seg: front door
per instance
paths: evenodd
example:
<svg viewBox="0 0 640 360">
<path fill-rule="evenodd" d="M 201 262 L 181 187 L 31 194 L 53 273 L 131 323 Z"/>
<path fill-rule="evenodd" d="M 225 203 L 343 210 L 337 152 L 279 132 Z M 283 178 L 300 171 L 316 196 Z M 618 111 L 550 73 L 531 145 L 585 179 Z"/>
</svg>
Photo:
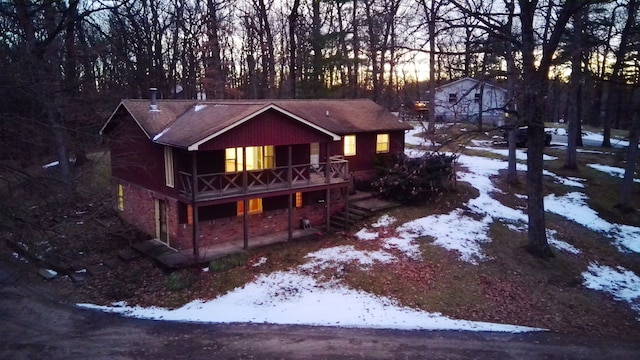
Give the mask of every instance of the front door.
<svg viewBox="0 0 640 360">
<path fill-rule="evenodd" d="M 169 245 L 169 239 L 167 225 L 167 219 L 168 215 L 167 210 L 167 203 L 163 200 L 157 200 L 156 215 L 156 226 L 157 238 L 161 241 Z"/>
</svg>

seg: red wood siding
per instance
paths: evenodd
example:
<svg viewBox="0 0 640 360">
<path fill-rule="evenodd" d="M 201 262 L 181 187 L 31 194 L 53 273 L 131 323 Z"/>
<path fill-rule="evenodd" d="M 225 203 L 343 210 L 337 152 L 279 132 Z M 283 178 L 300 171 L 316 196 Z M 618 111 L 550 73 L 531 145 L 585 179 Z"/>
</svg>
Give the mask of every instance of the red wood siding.
<svg viewBox="0 0 640 360">
<path fill-rule="evenodd" d="M 223 134 L 218 137 L 203 144 L 198 148 L 205 150 L 223 149 L 231 147 L 239 147 L 269 145 L 307 144 L 314 142 L 325 142 L 333 140 L 327 135 L 273 110 L 270 110 L 255 117 Z"/>
<path fill-rule="evenodd" d="M 177 197 L 177 189 L 167 187 L 165 181 L 164 156 L 164 147 L 150 141 L 142 130 L 122 107 L 116 117 L 113 124 L 109 130 L 108 137 L 110 145 L 112 176 L 170 196 Z"/>
<path fill-rule="evenodd" d="M 345 156 L 344 158 L 349 161 L 349 170 L 352 172 L 374 170 L 376 166 L 377 161 L 382 158 L 386 159 L 390 159 L 393 154 L 404 151 L 404 131 L 399 131 L 387 132 L 384 131 L 375 133 L 365 133 L 343 134 L 346 135 L 356 135 L 356 156 Z M 376 153 L 376 148 L 377 134 L 381 134 L 385 133 L 389 133 L 389 152 L 380 154 Z M 337 155 L 343 155 L 344 140 L 331 143 L 329 151 L 330 156 Z"/>
</svg>

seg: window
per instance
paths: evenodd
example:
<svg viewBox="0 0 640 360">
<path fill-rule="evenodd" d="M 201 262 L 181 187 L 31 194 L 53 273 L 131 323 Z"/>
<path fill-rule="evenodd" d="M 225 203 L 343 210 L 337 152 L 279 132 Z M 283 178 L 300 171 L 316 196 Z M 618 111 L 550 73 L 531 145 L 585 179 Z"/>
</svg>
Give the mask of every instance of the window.
<svg viewBox="0 0 640 360">
<path fill-rule="evenodd" d="M 118 184 L 117 195 L 117 206 L 118 210 L 123 211 L 124 209 L 124 203 L 123 186 L 122 184 Z"/>
<path fill-rule="evenodd" d="M 345 135 L 344 138 L 344 156 L 352 156 L 356 155 L 356 136 L 354 135 Z"/>
<path fill-rule="evenodd" d="M 455 93 L 450 93 L 449 96 L 449 102 L 450 104 L 454 104 L 457 103 L 457 94 Z"/>
<path fill-rule="evenodd" d="M 259 198 L 257 199 L 250 199 L 248 202 L 248 214 L 262 213 L 262 200 L 263 199 Z M 244 214 L 244 201 L 238 201 L 237 204 L 237 215 L 239 216 Z"/>
<path fill-rule="evenodd" d="M 248 147 L 244 148 L 245 155 L 243 156 L 243 147 L 231 148 L 225 149 L 225 172 L 237 172 L 247 170 L 257 170 L 273 168 L 275 165 L 275 154 L 273 146 L 259 146 L 257 147 Z"/>
<path fill-rule="evenodd" d="M 192 225 L 193 225 L 193 217 L 194 215 L 193 210 L 194 210 L 192 205 L 187 205 L 187 224 Z"/>
<path fill-rule="evenodd" d="M 164 150 L 165 175 L 166 186 L 173 188 L 174 186 L 174 165 L 172 148 L 165 145 Z"/>
<path fill-rule="evenodd" d="M 376 153 L 388 153 L 389 151 L 389 134 L 377 134 L 376 145 Z"/>
<path fill-rule="evenodd" d="M 310 163 L 317 166 L 319 164 L 320 152 L 319 143 L 311 143 L 310 146 Z"/>
<path fill-rule="evenodd" d="M 480 93 L 475 93 L 475 97 L 474 99 L 475 103 L 480 103 L 480 99 L 481 95 Z"/>
<path fill-rule="evenodd" d="M 295 195 L 295 206 L 296 208 L 300 208 L 303 206 L 302 197 L 302 193 L 300 192 L 296 192 Z"/>
</svg>

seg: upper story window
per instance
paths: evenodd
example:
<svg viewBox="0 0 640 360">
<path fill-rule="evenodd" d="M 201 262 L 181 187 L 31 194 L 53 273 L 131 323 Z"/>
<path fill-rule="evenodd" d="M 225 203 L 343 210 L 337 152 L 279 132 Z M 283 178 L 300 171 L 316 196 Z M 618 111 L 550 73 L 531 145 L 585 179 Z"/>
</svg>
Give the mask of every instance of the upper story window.
<svg viewBox="0 0 640 360">
<path fill-rule="evenodd" d="M 344 156 L 352 156 L 356 155 L 356 136 L 354 135 L 345 135 L 344 138 Z"/>
<path fill-rule="evenodd" d="M 165 178 L 166 186 L 173 188 L 174 186 L 174 164 L 172 148 L 165 145 L 164 150 L 164 154 L 165 174 Z"/>
<path fill-rule="evenodd" d="M 275 155 L 273 146 L 257 146 L 255 147 L 248 147 L 244 148 L 244 155 L 242 147 L 230 148 L 225 149 L 225 172 L 237 172 L 247 170 L 257 170 L 275 168 Z"/>
<path fill-rule="evenodd" d="M 450 93 L 449 96 L 449 103 L 451 104 L 455 104 L 457 101 L 457 93 Z"/>
<path fill-rule="evenodd" d="M 480 103 L 481 94 L 479 93 L 475 93 L 475 97 L 474 99 L 475 103 Z"/>
<path fill-rule="evenodd" d="M 388 153 L 389 151 L 389 134 L 377 134 L 376 145 L 376 153 Z"/>
</svg>

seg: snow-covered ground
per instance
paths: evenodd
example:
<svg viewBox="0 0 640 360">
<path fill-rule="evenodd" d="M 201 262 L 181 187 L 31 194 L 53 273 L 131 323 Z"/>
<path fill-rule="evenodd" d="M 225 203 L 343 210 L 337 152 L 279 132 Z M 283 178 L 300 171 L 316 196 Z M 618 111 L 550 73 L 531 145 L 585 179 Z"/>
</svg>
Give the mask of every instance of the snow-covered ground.
<svg viewBox="0 0 640 360">
<path fill-rule="evenodd" d="M 458 158 L 459 167 L 458 178 L 477 188 L 480 195 L 464 204 L 465 210 L 456 209 L 448 213 L 429 216 L 398 224 L 396 219 L 385 214 L 354 234 L 361 241 L 379 240 L 382 244 L 381 249 L 368 251 L 358 250 L 351 246 L 335 246 L 307 254 L 307 262 L 293 269 L 264 274 L 253 281 L 224 295 L 209 301 L 195 300 L 177 309 L 131 307 L 123 303 L 101 306 L 81 303 L 77 306 L 122 314 L 126 316 L 162 320 L 201 322 L 248 322 L 401 329 L 435 329 L 516 332 L 543 330 L 528 327 L 453 319 L 439 314 L 401 306 L 394 300 L 347 287 L 336 279 L 329 279 L 314 275 L 330 267 L 339 273 L 345 263 L 355 263 L 365 269 L 376 263 L 387 263 L 398 261 L 400 256 L 419 260 L 420 254 L 416 239 L 425 236 L 433 238 L 433 244 L 458 252 L 460 261 L 476 264 L 490 260 L 483 251 L 483 245 L 493 240 L 488 236 L 490 223 L 498 221 L 508 225 L 513 231 L 526 232 L 527 215 L 522 209 L 514 209 L 499 202 L 493 196 L 502 192 L 488 179 L 507 166 L 506 160 L 463 155 Z M 559 196 L 550 195 L 545 198 L 545 210 L 558 214 L 608 236 L 622 252 L 640 252 L 640 228 L 606 222 L 586 203 L 586 195 L 580 191 L 584 186 L 584 179 L 562 177 L 547 171 L 545 175 L 567 186 L 567 194 Z M 640 313 L 640 279 L 637 274 L 621 267 L 613 268 L 593 263 L 583 272 L 584 286 L 611 293 L 615 299 L 629 302 L 631 307 Z M 559 250 L 578 256 L 580 249 L 558 237 L 556 231 L 547 230 L 550 245 Z M 415 145 L 429 145 L 415 135 L 423 130 L 417 129 L 406 135 L 407 143 Z M 473 148 L 496 152 L 485 143 L 476 142 Z M 406 151 L 409 156 L 421 156 L 424 151 L 413 148 Z M 263 257 L 252 265 L 260 266 L 269 260 Z M 393 236 L 382 229 L 394 227 Z M 518 163 L 518 170 L 526 170 L 526 165 Z M 525 153 L 519 151 L 520 159 Z"/>
</svg>

